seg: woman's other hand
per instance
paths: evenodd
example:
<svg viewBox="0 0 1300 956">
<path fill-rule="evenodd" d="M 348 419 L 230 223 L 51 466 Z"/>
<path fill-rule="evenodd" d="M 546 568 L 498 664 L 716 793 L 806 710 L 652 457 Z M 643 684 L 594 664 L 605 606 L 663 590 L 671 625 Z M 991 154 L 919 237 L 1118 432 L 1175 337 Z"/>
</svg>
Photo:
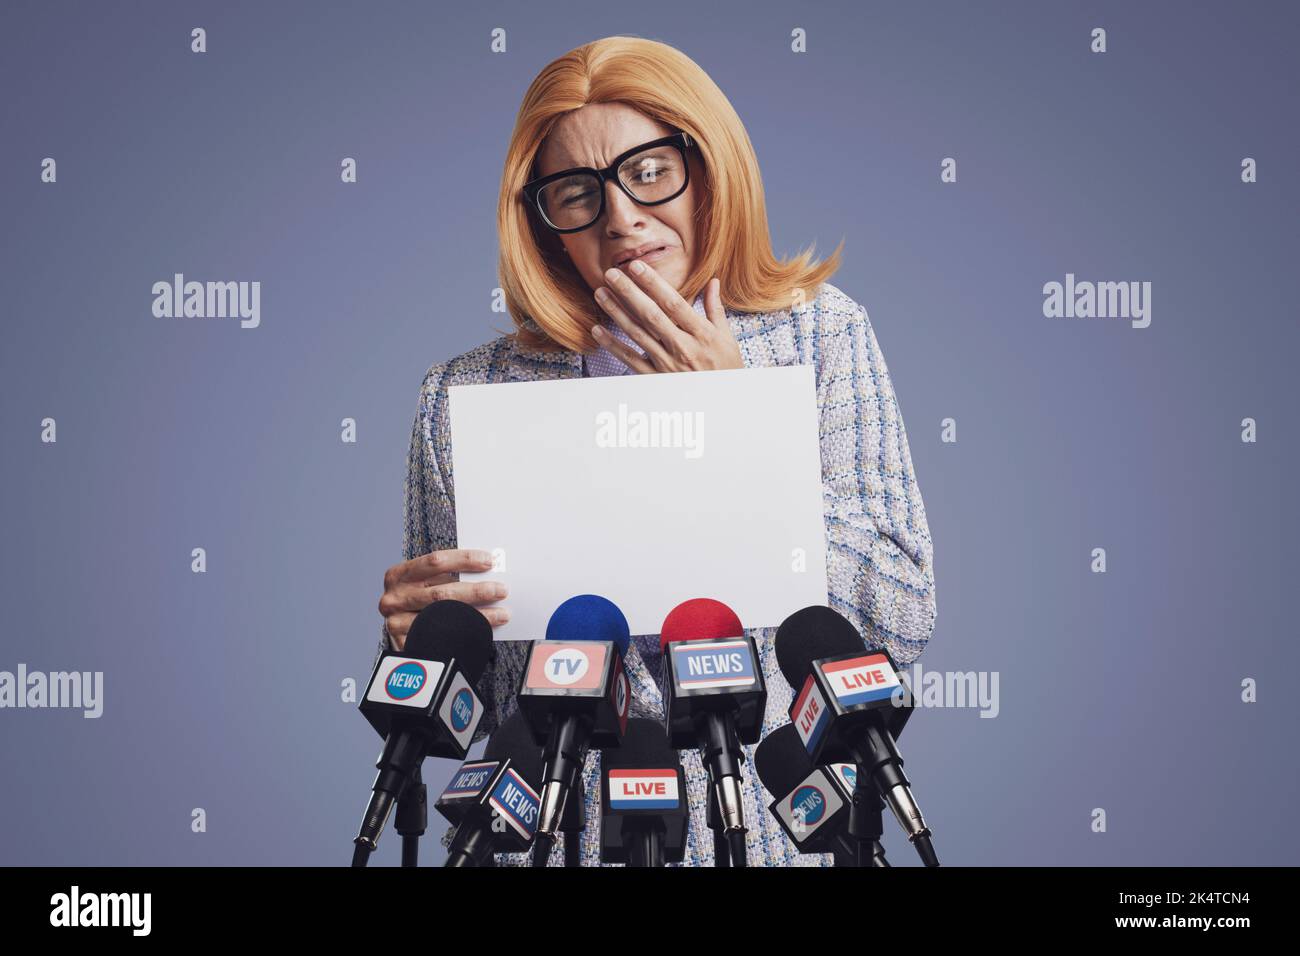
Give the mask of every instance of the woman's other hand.
<svg viewBox="0 0 1300 956">
<path fill-rule="evenodd" d="M 595 297 L 600 306 L 645 353 L 644 359 L 598 326 L 592 330 L 597 342 L 636 373 L 739 369 L 745 367 L 738 342 L 735 338 L 721 301 L 719 280 L 715 277 L 706 286 L 704 297 L 705 316 L 701 317 L 690 304 L 648 263 L 632 260 L 627 273 L 615 267 L 604 274 L 608 285 L 595 290 Z"/>
<path fill-rule="evenodd" d="M 507 596 L 507 586 L 501 581 L 459 582 L 458 572 L 482 572 L 491 570 L 493 563 L 492 555 L 488 551 L 468 549 L 446 549 L 432 552 L 390 567 L 384 574 L 384 591 L 377 605 L 395 650 L 401 651 L 412 622 L 420 610 L 439 600 L 453 599 L 477 607 L 495 628 L 509 620 L 509 611 L 503 607 L 485 607 Z"/>
</svg>

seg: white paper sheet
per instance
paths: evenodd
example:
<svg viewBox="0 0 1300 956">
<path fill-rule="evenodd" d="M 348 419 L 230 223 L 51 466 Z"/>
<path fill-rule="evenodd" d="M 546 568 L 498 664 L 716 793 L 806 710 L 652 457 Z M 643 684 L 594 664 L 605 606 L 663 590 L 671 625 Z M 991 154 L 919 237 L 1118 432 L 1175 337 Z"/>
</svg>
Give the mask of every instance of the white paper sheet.
<svg viewBox="0 0 1300 956">
<path fill-rule="evenodd" d="M 511 621 L 494 630 L 498 639 L 541 639 L 554 608 L 573 595 L 595 593 L 614 601 L 626 615 L 632 634 L 658 634 L 667 612 L 686 599 L 709 596 L 732 607 L 746 628 L 776 626 L 796 609 L 827 602 L 819 433 L 812 366 L 653 374 L 449 387 L 458 546 L 494 551 L 498 564 L 492 572 L 460 574 L 461 580 L 499 579 L 507 583 Z"/>
</svg>

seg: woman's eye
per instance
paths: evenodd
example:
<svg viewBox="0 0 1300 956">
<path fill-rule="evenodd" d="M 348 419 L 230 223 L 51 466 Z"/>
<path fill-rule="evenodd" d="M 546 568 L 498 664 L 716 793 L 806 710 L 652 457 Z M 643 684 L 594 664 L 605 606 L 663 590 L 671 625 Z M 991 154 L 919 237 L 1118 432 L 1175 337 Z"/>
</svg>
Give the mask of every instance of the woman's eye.
<svg viewBox="0 0 1300 956">
<path fill-rule="evenodd" d="M 633 179 L 645 182 L 651 182 L 670 173 L 673 167 L 671 163 L 663 160 L 651 160 L 629 170 Z"/>
</svg>

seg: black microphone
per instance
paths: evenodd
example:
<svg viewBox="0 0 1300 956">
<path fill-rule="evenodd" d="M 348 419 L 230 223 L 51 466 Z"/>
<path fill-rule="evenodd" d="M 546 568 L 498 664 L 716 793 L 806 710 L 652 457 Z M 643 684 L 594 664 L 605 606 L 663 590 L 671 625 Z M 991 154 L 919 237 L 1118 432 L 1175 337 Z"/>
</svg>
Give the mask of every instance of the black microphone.
<svg viewBox="0 0 1300 956">
<path fill-rule="evenodd" d="M 378 772 L 355 844 L 353 866 L 364 866 L 374 849 L 394 804 L 427 755 L 463 760 L 484 711 L 475 686 L 495 652 L 491 624 L 476 608 L 452 599 L 430 603 L 414 618 L 402 652 L 387 652 L 378 660 L 358 708 L 386 742 L 376 765 Z"/>
<path fill-rule="evenodd" d="M 475 867 L 490 865 L 490 854 L 525 851 L 532 842 L 538 817 L 539 799 L 537 789 L 542 770 L 542 755 L 521 712 L 517 711 L 497 727 L 490 737 L 482 760 L 465 762 L 453 776 L 434 806 L 455 828 L 445 867 Z"/>
<path fill-rule="evenodd" d="M 643 718 L 629 719 L 620 748 L 602 752 L 600 858 L 602 863 L 621 863 L 636 867 L 661 867 L 667 862 L 683 862 L 689 823 L 684 776 L 678 752 L 671 747 L 663 727 L 656 721 Z"/>
<path fill-rule="evenodd" d="M 779 667 L 797 695 L 789 715 L 813 763 L 821 764 L 853 761 L 886 801 L 926 866 L 938 866 L 931 840 L 932 835 L 911 792 L 896 740 L 912 711 L 913 702 L 888 652 L 868 649 L 853 625 L 830 607 L 814 605 L 791 614 L 776 631 L 775 649 Z"/>
<path fill-rule="evenodd" d="M 571 792 L 576 789 L 588 748 L 618 747 L 626 726 L 632 691 L 622 663 L 630 641 L 628 622 L 616 605 L 601 596 L 586 594 L 567 599 L 549 618 L 546 639 L 532 643 L 522 672 L 518 701 L 537 743 L 545 747 L 539 815 L 532 857 L 534 866 L 545 866 Z"/>
<path fill-rule="evenodd" d="M 850 826 L 856 782 L 856 771 L 853 765 L 845 763 L 823 766 L 813 765 L 794 725 L 786 724 L 769 733 L 759 744 L 754 753 L 755 768 L 764 788 L 776 798 L 769 804 L 770 812 L 801 853 L 832 853 L 838 867 L 857 866 L 859 857 Z M 871 849 L 872 866 L 887 866 L 877 839 Z"/>
<path fill-rule="evenodd" d="M 732 867 L 746 866 L 745 835 L 740 764 L 745 760 L 740 744 L 755 744 L 760 738 L 767 695 L 755 645 L 732 609 L 714 599 L 698 598 L 681 603 L 668 614 L 661 629 L 660 640 L 664 654 L 666 727 L 672 745 L 678 749 L 698 748 L 716 799 Z M 715 863 L 723 861 L 715 852 Z"/>
</svg>

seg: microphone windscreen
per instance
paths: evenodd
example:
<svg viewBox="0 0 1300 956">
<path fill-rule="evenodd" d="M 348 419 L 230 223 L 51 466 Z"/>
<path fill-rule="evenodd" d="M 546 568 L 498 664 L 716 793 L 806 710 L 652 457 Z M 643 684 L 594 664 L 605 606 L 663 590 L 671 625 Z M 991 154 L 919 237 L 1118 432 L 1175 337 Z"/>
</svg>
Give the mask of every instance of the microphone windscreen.
<svg viewBox="0 0 1300 956">
<path fill-rule="evenodd" d="M 630 640 L 629 625 L 623 613 L 614 603 L 603 597 L 592 594 L 583 594 L 567 599 L 553 613 L 548 621 L 545 637 L 549 640 L 578 641 L 611 641 L 617 646 L 621 657 L 626 657 Z"/>
<path fill-rule="evenodd" d="M 494 651 L 492 626 L 480 611 L 470 605 L 454 600 L 440 600 L 428 605 L 417 614 L 409 630 L 401 655 L 420 659 L 446 662 L 455 658 L 457 667 L 471 684 L 477 685 Z"/>
<path fill-rule="evenodd" d="M 743 636 L 743 628 L 737 615 L 731 608 L 719 601 L 707 598 L 698 598 L 685 601 L 675 607 L 666 617 L 660 632 L 660 647 L 665 650 L 669 644 L 677 641 L 701 639 L 719 639 Z"/>
<path fill-rule="evenodd" d="M 814 766 L 793 724 L 788 723 L 771 732 L 758 745 L 754 753 L 754 763 L 756 771 L 765 789 L 777 799 L 784 799 L 812 771 Z"/>
<path fill-rule="evenodd" d="M 626 731 L 618 747 L 601 750 L 602 767 L 634 766 L 651 767 L 657 766 L 672 767 L 679 765 L 680 761 L 677 751 L 671 747 L 662 722 L 646 718 L 632 718 L 627 721 Z"/>
<path fill-rule="evenodd" d="M 786 680 L 795 691 L 799 691 L 811 670 L 813 661 L 863 650 L 865 642 L 851 623 L 837 612 L 824 605 L 813 605 L 795 612 L 785 619 L 778 629 L 774 641 L 778 664 Z"/>
<path fill-rule="evenodd" d="M 514 713 L 500 724 L 490 736 L 482 759 L 500 761 L 510 759 L 512 767 L 535 789 L 540 788 L 543 769 L 543 749 L 536 744 L 530 728 L 521 710 L 516 709 Z"/>
</svg>

